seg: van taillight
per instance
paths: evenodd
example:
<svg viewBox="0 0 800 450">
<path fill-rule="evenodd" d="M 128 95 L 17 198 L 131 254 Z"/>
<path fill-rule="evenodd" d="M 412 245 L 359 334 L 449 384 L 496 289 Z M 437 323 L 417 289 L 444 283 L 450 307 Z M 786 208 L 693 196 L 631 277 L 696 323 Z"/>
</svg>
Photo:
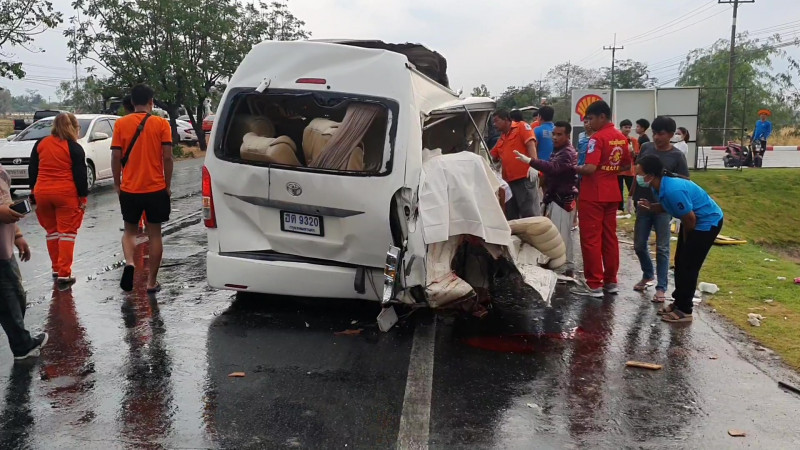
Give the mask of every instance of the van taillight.
<svg viewBox="0 0 800 450">
<path fill-rule="evenodd" d="M 300 78 L 296 80 L 297 85 L 298 84 L 314 84 L 323 85 L 327 83 L 326 79 L 318 78 Z"/>
<path fill-rule="evenodd" d="M 214 207 L 211 183 L 211 177 L 207 168 L 203 165 L 202 172 L 202 207 L 204 223 L 207 228 L 217 228 Z"/>
</svg>

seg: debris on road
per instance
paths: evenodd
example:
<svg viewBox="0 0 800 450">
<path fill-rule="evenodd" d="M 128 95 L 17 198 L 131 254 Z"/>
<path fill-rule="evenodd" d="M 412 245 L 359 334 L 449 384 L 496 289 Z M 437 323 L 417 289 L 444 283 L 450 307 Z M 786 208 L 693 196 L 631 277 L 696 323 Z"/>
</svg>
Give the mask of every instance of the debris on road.
<svg viewBox="0 0 800 450">
<path fill-rule="evenodd" d="M 734 429 L 730 429 L 729 431 L 728 429 L 728 434 L 733 437 L 745 437 L 747 433 L 741 430 Z"/>
<path fill-rule="evenodd" d="M 247 376 L 246 375 L 245 372 L 233 372 L 228 375 L 228 377 L 238 378 Z"/>
<path fill-rule="evenodd" d="M 786 389 L 793 392 L 797 394 L 800 394 L 800 388 L 798 388 L 794 386 L 784 382 L 779 381 L 778 383 L 779 387 Z"/>
<path fill-rule="evenodd" d="M 340 336 L 359 335 L 364 330 L 360 328 L 358 329 L 349 329 L 337 332 L 333 332 L 335 336 Z"/>
<path fill-rule="evenodd" d="M 699 290 L 705 293 L 712 294 L 712 295 L 718 292 L 719 288 L 716 284 L 704 282 L 700 282 L 698 288 L 699 286 Z"/>
<path fill-rule="evenodd" d="M 714 355 L 708 357 L 710 358 L 708 359 L 713 360 L 717 360 L 718 358 L 718 356 Z"/>
<path fill-rule="evenodd" d="M 642 368 L 650 370 L 660 370 L 662 367 L 662 365 L 651 363 L 642 362 L 636 361 L 629 361 L 625 363 L 627 367 L 631 367 Z"/>
</svg>

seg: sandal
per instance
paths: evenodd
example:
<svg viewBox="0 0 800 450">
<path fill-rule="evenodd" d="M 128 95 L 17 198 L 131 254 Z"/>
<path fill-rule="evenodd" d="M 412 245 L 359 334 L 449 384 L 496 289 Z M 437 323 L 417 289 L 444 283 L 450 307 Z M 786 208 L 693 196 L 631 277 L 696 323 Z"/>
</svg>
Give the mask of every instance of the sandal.
<svg viewBox="0 0 800 450">
<path fill-rule="evenodd" d="M 675 304 L 673 303 L 669 303 L 671 304 L 662 307 L 658 310 L 656 314 L 660 316 L 662 316 L 670 313 L 674 311 L 675 309 Z"/>
<path fill-rule="evenodd" d="M 651 301 L 651 302 L 656 303 L 664 303 L 666 300 L 666 296 L 664 291 L 658 290 L 657 290 Z"/>
<path fill-rule="evenodd" d="M 687 314 L 676 308 L 668 314 L 662 316 L 661 320 L 665 322 L 673 323 L 677 323 L 692 322 L 693 318 L 692 314 Z"/>
<path fill-rule="evenodd" d="M 652 285 L 654 281 L 654 279 L 641 279 L 633 288 L 635 291 L 642 292 L 646 290 L 648 286 Z"/>
</svg>

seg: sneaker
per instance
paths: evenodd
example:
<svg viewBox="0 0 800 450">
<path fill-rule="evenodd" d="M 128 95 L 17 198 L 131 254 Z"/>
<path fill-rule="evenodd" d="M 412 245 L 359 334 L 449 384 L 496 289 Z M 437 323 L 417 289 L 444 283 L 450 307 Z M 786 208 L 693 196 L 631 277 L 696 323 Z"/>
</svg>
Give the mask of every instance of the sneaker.
<svg viewBox="0 0 800 450">
<path fill-rule="evenodd" d="M 619 293 L 618 285 L 615 283 L 608 283 L 604 285 L 603 290 L 608 293 L 611 294 L 615 295 Z"/>
<path fill-rule="evenodd" d="M 40 351 L 43 346 L 47 343 L 49 336 L 48 334 L 43 332 L 39 334 L 33 338 L 34 345 L 26 354 L 14 357 L 14 360 L 24 360 L 28 358 L 37 357 L 40 355 Z"/>
<path fill-rule="evenodd" d="M 604 297 L 604 292 L 603 288 L 596 288 L 594 289 L 587 286 L 582 286 L 572 291 L 572 292 L 578 295 L 582 296 L 586 296 L 596 298 L 600 298 Z"/>
<path fill-rule="evenodd" d="M 57 279 L 57 283 L 59 290 L 66 290 L 68 289 L 76 283 L 76 279 L 73 275 L 68 277 L 58 277 Z"/>
</svg>

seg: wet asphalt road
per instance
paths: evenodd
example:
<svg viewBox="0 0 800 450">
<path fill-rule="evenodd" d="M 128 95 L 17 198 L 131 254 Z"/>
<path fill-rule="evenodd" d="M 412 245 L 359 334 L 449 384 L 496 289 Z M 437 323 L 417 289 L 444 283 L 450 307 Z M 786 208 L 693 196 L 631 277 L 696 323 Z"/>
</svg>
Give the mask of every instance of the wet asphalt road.
<svg viewBox="0 0 800 450">
<path fill-rule="evenodd" d="M 370 448 L 394 448 L 412 433 L 431 448 L 797 448 L 800 437 L 796 419 L 800 410 L 800 397 L 778 389 L 777 380 L 800 383 L 769 351 L 756 351 L 756 345 L 701 306 L 694 324 L 675 326 L 658 322 L 654 305 L 631 290 L 603 300 L 573 297 L 560 286 L 551 309 L 534 304 L 514 280 L 499 280 L 492 314 L 483 320 L 452 314 L 413 313 L 388 334 L 379 332 L 373 322 L 380 309 L 372 303 L 246 296 L 210 290 L 205 284 L 204 231 L 194 216 L 170 226 L 161 278 L 164 290 L 151 299 L 141 289 L 125 295 L 118 288 L 120 219 L 113 190 L 106 184 L 92 193 L 89 211 L 78 238 L 75 271 L 79 281 L 70 291 L 58 292 L 51 284 L 43 233 L 31 216 L 21 224 L 35 253 L 33 262 L 21 264 L 30 305 L 26 318 L 29 328 L 48 330 L 52 339 L 35 364 L 14 364 L 4 336 L 0 341 L 0 448 Z M 174 186 L 174 219 L 196 213 L 199 202 L 199 160 L 178 164 Z M 637 275 L 630 248 L 623 246 L 622 286 L 631 286 Z M 651 372 L 623 367 L 628 359 L 663 364 L 663 370 Z M 409 363 L 410 355 L 423 355 L 430 348 L 430 364 Z M 744 439 L 727 436 L 732 428 L 748 432 Z M 407 388 L 431 394 L 419 398 L 406 394 Z M 357 335 L 335 335 L 350 328 L 363 330 Z M 147 244 L 142 242 L 136 256 L 142 262 Z M 244 378 L 228 377 L 233 372 L 245 372 Z"/>
</svg>

